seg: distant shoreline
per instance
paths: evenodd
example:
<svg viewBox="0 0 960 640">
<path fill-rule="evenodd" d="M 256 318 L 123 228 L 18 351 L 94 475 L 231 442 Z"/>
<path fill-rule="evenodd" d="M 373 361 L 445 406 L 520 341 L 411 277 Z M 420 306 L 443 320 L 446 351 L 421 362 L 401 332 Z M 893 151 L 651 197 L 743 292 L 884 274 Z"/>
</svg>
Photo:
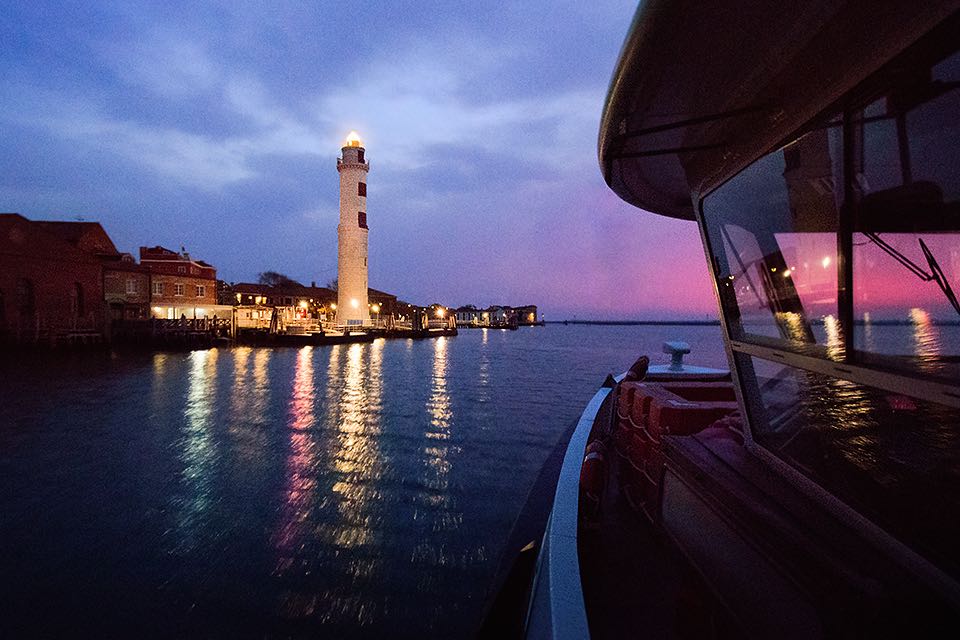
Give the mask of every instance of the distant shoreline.
<svg viewBox="0 0 960 640">
<path fill-rule="evenodd" d="M 667 326 L 720 326 L 720 320 L 609 320 L 552 320 L 544 322 L 547 324 L 599 325 L 630 326 L 646 325 Z"/>
<path fill-rule="evenodd" d="M 544 324 L 553 324 L 629 326 L 720 326 L 720 320 L 549 320 Z M 889 319 L 871 320 L 869 324 L 877 326 L 910 326 L 916 323 L 909 320 Z M 960 320 L 933 320 L 929 322 L 933 326 L 960 326 Z M 812 325 L 823 325 L 825 321 L 821 318 L 811 320 Z M 869 323 L 859 319 L 853 323 L 858 326 L 864 326 Z"/>
</svg>

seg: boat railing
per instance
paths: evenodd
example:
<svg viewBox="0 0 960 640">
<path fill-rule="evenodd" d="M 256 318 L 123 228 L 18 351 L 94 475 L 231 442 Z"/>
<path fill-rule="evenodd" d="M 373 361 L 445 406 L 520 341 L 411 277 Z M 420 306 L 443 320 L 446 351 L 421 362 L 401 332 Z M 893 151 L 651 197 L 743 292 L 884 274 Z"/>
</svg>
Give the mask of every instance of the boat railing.
<svg viewBox="0 0 960 640">
<path fill-rule="evenodd" d="M 596 417 L 611 388 L 604 387 L 598 390 L 585 408 L 571 437 L 560 471 L 553 506 L 547 525 L 537 565 L 526 623 L 527 638 L 579 639 L 590 637 L 582 588 L 577 540 L 578 530 L 579 483 L 584 451 Z"/>
</svg>

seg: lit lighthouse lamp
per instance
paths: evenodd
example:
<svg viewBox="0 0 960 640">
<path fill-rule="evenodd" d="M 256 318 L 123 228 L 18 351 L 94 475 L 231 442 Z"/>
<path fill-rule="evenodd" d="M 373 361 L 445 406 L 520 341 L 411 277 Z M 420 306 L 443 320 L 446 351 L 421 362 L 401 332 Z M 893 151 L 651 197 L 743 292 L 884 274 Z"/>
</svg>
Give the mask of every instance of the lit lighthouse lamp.
<svg viewBox="0 0 960 640">
<path fill-rule="evenodd" d="M 357 132 L 351 131 L 345 141 L 336 165 L 340 176 L 340 213 L 338 229 L 338 282 L 337 323 L 341 325 L 363 326 L 370 323 L 368 297 L 368 231 L 366 201 L 366 181 L 369 165 L 365 158 L 365 150 Z"/>
</svg>

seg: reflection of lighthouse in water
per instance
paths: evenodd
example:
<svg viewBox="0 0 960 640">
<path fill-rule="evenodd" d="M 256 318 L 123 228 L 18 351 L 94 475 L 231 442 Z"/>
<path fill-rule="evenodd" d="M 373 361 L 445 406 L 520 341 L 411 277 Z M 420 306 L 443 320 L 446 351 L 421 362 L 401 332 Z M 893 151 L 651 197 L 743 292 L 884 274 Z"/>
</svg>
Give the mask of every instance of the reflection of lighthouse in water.
<svg viewBox="0 0 960 640">
<path fill-rule="evenodd" d="M 369 322 L 368 292 L 368 230 L 366 214 L 366 178 L 369 166 L 364 157 L 365 151 L 357 133 L 351 132 L 337 162 L 337 167 L 340 177 L 340 216 L 338 228 L 338 286 L 337 319 L 340 324 L 365 324 Z"/>
</svg>

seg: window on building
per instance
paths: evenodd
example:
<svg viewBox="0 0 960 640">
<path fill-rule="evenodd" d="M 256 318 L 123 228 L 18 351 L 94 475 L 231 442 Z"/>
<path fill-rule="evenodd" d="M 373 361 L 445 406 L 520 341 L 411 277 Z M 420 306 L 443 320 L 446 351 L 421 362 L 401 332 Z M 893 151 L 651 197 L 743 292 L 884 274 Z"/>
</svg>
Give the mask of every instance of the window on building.
<svg viewBox="0 0 960 640">
<path fill-rule="evenodd" d="M 362 212 L 358 212 L 358 224 L 360 228 L 368 229 L 367 222 L 366 213 L 361 211 Z"/>
<path fill-rule="evenodd" d="M 196 288 L 196 297 L 205 297 L 205 285 L 197 285 Z"/>
<path fill-rule="evenodd" d="M 175 283 L 174 286 L 174 296 L 183 296 L 184 294 L 184 285 L 181 283 Z"/>
<path fill-rule="evenodd" d="M 138 293 L 137 281 L 131 278 L 126 280 L 126 293 L 132 295 Z"/>
<path fill-rule="evenodd" d="M 152 282 L 152 294 L 156 296 L 162 296 L 164 289 L 164 284 L 161 282 Z"/>
<path fill-rule="evenodd" d="M 358 185 L 358 195 L 361 196 L 366 197 L 367 194 L 366 189 L 367 186 L 365 182 L 359 182 Z"/>
<path fill-rule="evenodd" d="M 360 148 L 362 149 L 358 149 L 358 162 L 362 163 L 365 161 L 364 156 L 364 149 Z"/>
<path fill-rule="evenodd" d="M 83 289 L 81 283 L 75 283 L 71 291 L 71 309 L 73 317 L 79 318 L 84 315 L 84 306 Z"/>
<path fill-rule="evenodd" d="M 16 289 L 16 296 L 18 313 L 21 325 L 32 322 L 35 314 L 35 305 L 34 288 L 32 282 L 26 279 L 18 279 Z"/>
<path fill-rule="evenodd" d="M 185 274 L 186 272 L 186 267 L 184 266 L 178 266 L 177 272 L 179 273 L 177 274 Z"/>
</svg>

